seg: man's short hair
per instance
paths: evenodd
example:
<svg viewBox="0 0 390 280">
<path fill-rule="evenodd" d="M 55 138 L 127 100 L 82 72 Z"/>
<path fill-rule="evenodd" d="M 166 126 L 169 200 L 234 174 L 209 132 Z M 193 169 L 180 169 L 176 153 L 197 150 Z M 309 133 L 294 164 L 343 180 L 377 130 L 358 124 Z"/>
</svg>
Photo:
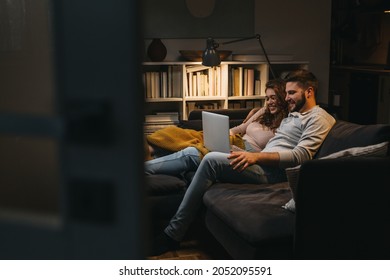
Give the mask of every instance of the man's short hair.
<svg viewBox="0 0 390 280">
<path fill-rule="evenodd" d="M 314 74 L 307 70 L 303 69 L 300 69 L 292 71 L 285 77 L 285 82 L 297 82 L 300 86 L 306 90 L 308 87 L 312 87 L 315 93 L 317 93 L 318 87 L 318 80 Z"/>
</svg>

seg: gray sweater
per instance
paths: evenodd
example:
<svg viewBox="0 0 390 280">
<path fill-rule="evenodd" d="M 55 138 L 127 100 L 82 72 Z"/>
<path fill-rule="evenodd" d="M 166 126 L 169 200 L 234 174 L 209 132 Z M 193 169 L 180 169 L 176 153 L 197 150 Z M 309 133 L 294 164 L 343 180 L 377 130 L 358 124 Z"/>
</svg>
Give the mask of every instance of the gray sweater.
<svg viewBox="0 0 390 280">
<path fill-rule="evenodd" d="M 280 127 L 277 129 L 274 137 L 270 139 L 263 151 L 264 152 L 278 152 L 280 157 L 280 162 L 279 167 L 284 168 L 291 167 L 299 165 L 308 160 L 312 159 L 320 147 L 323 141 L 332 127 L 336 122 L 334 118 L 318 105 L 309 111 L 304 113 L 294 112 L 289 114 L 281 123 Z"/>
</svg>

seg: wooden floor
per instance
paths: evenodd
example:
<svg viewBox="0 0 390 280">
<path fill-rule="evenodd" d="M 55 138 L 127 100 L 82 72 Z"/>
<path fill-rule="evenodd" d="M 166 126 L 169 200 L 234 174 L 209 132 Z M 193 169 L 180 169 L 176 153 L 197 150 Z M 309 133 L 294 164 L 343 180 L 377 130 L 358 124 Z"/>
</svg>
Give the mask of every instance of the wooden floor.
<svg viewBox="0 0 390 280">
<path fill-rule="evenodd" d="M 153 260 L 212 260 L 227 259 L 231 258 L 224 252 L 220 253 L 222 251 L 213 249 L 214 250 L 210 251 L 208 246 L 204 245 L 200 242 L 195 240 L 185 241 L 181 243 L 181 247 L 179 250 L 167 252 L 161 255 L 148 257 L 148 259 Z"/>
<path fill-rule="evenodd" d="M 167 252 L 159 256 L 152 256 L 147 259 L 154 260 L 205 260 L 209 260 L 213 259 L 208 253 L 203 250 L 202 249 L 199 245 L 197 241 L 187 241 L 181 243 L 181 247 L 179 250 Z"/>
</svg>

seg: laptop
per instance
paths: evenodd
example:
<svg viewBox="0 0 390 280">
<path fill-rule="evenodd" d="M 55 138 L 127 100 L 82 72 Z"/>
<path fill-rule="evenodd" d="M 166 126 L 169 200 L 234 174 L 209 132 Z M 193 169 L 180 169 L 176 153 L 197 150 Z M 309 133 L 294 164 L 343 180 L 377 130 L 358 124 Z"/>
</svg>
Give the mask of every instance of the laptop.
<svg viewBox="0 0 390 280">
<path fill-rule="evenodd" d="M 202 120 L 203 136 L 204 144 L 207 149 L 211 151 L 216 151 L 225 153 L 229 153 L 231 149 L 230 145 L 229 134 L 229 116 L 209 112 L 205 111 L 202 111 Z"/>
</svg>

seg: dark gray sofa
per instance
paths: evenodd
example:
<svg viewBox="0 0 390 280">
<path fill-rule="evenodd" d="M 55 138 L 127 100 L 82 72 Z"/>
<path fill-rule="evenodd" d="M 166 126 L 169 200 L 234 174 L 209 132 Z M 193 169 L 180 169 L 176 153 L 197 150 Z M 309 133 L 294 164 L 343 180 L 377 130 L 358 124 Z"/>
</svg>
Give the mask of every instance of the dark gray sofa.
<svg viewBox="0 0 390 280">
<path fill-rule="evenodd" d="M 288 182 L 262 185 L 221 183 L 214 184 L 204 195 L 204 207 L 199 215 L 209 233 L 233 259 L 390 259 L 390 221 L 388 217 L 390 213 L 390 205 L 388 201 L 390 196 L 390 163 L 389 150 L 386 157 L 353 157 L 329 159 L 318 159 L 332 153 L 349 148 L 366 146 L 390 140 L 390 125 L 360 125 L 338 120 L 325 140 L 314 160 L 305 163 L 300 167 L 298 184 L 296 190 L 296 209 L 295 214 L 281 207 L 293 197 Z"/>
<path fill-rule="evenodd" d="M 170 219 L 175 213 L 182 199 L 186 189 L 193 175 L 193 171 L 179 176 L 160 175 L 152 175 L 146 176 L 146 185 L 147 203 L 150 220 L 150 231 L 152 236 L 158 234 L 166 226 Z M 220 109 L 216 110 L 208 110 L 229 116 L 230 126 L 231 127 L 241 124 L 248 114 L 251 109 Z M 189 116 L 188 120 L 183 120 L 179 123 L 179 127 L 198 130 L 202 130 L 201 115 L 201 110 L 193 110 Z M 192 233 L 186 238 L 198 238 L 199 236 L 193 237 L 199 233 L 204 233 L 204 225 L 203 220 L 201 217 L 196 225 L 190 232 Z M 157 153 L 161 155 L 167 154 L 169 152 L 162 150 L 157 150 Z"/>
</svg>

